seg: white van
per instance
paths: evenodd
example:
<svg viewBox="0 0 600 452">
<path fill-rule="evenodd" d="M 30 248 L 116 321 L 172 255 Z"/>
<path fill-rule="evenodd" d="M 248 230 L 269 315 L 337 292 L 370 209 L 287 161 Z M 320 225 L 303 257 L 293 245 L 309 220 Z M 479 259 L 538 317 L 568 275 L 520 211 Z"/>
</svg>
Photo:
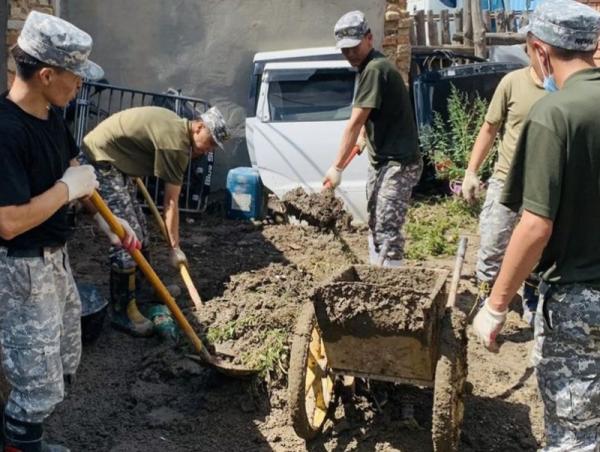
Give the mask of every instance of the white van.
<svg viewBox="0 0 600 452">
<path fill-rule="evenodd" d="M 254 68 L 246 124 L 246 137 L 251 163 L 259 171 L 263 184 L 279 197 L 300 185 L 308 192 L 321 191 L 323 176 L 335 158 L 345 125 L 350 116 L 358 74 L 346 61 L 339 50 L 332 47 L 285 51 L 257 53 L 254 58 Z M 363 154 L 355 157 L 344 172 L 342 183 L 335 193 L 344 201 L 346 209 L 352 214 L 357 222 L 367 222 L 366 196 L 367 156 Z"/>
</svg>

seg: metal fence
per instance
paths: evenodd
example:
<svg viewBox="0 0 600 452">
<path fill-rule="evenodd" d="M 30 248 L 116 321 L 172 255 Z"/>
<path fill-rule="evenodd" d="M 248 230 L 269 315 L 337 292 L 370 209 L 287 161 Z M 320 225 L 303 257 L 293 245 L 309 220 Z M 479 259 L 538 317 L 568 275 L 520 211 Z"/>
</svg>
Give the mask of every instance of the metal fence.
<svg viewBox="0 0 600 452">
<path fill-rule="evenodd" d="M 103 120 L 113 114 L 126 109 L 143 106 L 158 106 L 170 109 L 180 116 L 192 120 L 196 119 L 210 107 L 209 103 L 201 99 L 185 96 L 179 91 L 170 88 L 166 93 L 157 93 L 114 86 L 106 83 L 92 82 L 85 82 L 82 87 L 76 99 L 65 111 L 65 118 L 71 126 L 76 142 L 80 146 L 85 135 Z M 190 161 L 180 197 L 180 210 L 186 212 L 201 212 L 205 210 L 208 202 L 214 162 L 214 155 L 211 151 L 207 156 Z M 155 177 L 149 177 L 144 179 L 149 191 L 152 195 L 157 206 L 162 206 L 162 200 L 164 192 L 164 183 Z"/>
</svg>

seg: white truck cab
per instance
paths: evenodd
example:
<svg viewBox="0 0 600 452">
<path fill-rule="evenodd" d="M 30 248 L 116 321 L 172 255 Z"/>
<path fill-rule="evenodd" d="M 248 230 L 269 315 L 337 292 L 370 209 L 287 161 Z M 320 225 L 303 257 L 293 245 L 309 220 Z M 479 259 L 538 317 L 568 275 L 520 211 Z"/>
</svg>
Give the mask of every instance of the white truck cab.
<svg viewBox="0 0 600 452">
<path fill-rule="evenodd" d="M 263 184 L 279 197 L 300 185 L 308 192 L 316 192 L 322 189 L 323 176 L 335 158 L 345 125 L 350 116 L 358 77 L 356 70 L 350 66 L 339 51 L 333 47 L 257 53 L 254 58 L 254 70 L 246 122 L 246 136 L 251 163 L 259 171 Z M 336 192 L 357 222 L 367 222 L 366 195 L 367 155 L 360 155 L 353 160 L 344 172 L 342 183 Z"/>
</svg>

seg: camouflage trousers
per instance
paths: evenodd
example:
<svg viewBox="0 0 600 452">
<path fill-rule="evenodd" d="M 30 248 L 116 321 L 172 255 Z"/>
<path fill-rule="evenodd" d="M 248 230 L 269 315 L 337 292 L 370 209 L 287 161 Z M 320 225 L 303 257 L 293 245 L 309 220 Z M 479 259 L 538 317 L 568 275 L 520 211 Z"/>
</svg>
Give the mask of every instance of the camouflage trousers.
<svg viewBox="0 0 600 452">
<path fill-rule="evenodd" d="M 43 257 L 26 258 L 8 257 L 6 248 L 0 248 L 0 344 L 3 372 L 11 388 L 5 408 L 5 413 L 15 419 L 33 423 L 41 423 L 64 398 L 64 376 L 74 375 L 79 364 L 81 355 L 81 334 L 80 325 L 81 303 L 71 271 L 67 252 L 65 248 L 45 249 Z"/>
<path fill-rule="evenodd" d="M 136 198 L 136 186 L 132 178 L 126 175 L 109 163 L 104 162 L 95 164 L 99 185 L 99 192 L 115 215 L 127 221 L 135 232 L 138 238 L 142 243 L 142 248 L 145 249 L 148 244 L 148 235 L 147 231 L 146 218 L 139 203 Z M 127 251 L 121 248 L 111 246 L 110 251 L 110 255 L 111 265 L 119 269 L 130 269 L 136 267 L 136 263 Z"/>
<path fill-rule="evenodd" d="M 547 444 L 543 450 L 548 452 L 569 451 L 600 451 L 600 290 L 596 290 L 580 285 L 569 285 L 549 288 L 544 282 L 540 284 L 540 296 L 535 319 L 535 336 L 532 360 L 535 366 L 539 389 L 544 404 L 546 440 Z"/>
<path fill-rule="evenodd" d="M 403 258 L 404 252 L 404 237 L 402 233 L 402 229 L 408 209 L 413 187 L 417 184 L 420 178 L 423 165 L 421 159 L 419 162 L 407 165 L 386 165 L 378 169 L 369 166 L 367 186 L 367 198 L 368 220 L 370 232 L 369 240 L 370 264 L 377 264 L 379 260 L 379 254 L 384 243 L 388 243 L 384 266 L 397 266 Z"/>
<path fill-rule="evenodd" d="M 505 183 L 497 179 L 491 178 L 488 183 L 488 187 L 486 196 L 479 220 L 480 245 L 476 268 L 476 274 L 479 282 L 487 282 L 491 286 L 498 275 L 503 258 L 514 228 L 519 218 L 519 214 L 500 204 L 499 200 Z"/>
</svg>

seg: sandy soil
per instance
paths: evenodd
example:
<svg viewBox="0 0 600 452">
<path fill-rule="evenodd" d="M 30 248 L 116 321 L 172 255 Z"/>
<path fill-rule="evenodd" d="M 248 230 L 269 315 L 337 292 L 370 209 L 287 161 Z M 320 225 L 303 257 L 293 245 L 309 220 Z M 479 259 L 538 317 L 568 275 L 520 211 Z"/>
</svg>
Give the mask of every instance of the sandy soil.
<svg viewBox="0 0 600 452">
<path fill-rule="evenodd" d="M 360 388 L 352 403 L 338 403 L 321 436 L 308 444 L 297 438 L 288 421 L 285 384 L 291 332 L 300 305 L 307 300 L 314 287 L 357 259 L 367 260 L 366 230 L 329 232 L 309 227 L 282 225 L 259 225 L 209 218 L 182 223 L 183 247 L 191 262 L 192 275 L 206 306 L 201 313 L 186 312 L 203 336 L 217 336 L 233 353 L 242 354 L 245 361 L 260 365 L 270 358 L 274 371 L 245 382 L 228 378 L 187 358 L 188 347 L 174 349 L 161 344 L 158 338 L 136 339 L 112 329 L 107 322 L 99 341 L 85 347 L 77 382 L 48 422 L 48 435 L 77 451 L 196 451 L 209 450 L 277 451 L 431 451 L 432 390 L 372 381 L 368 388 Z M 469 334 L 468 377 L 472 389 L 466 398 L 461 451 L 534 451 L 543 439 L 542 407 L 528 360 L 533 334 L 513 311 L 503 333 L 504 342 L 499 354 L 489 354 Z M 86 222 L 80 226 L 70 248 L 73 269 L 78 280 L 93 282 L 108 296 L 108 265 L 103 241 Z M 177 282 L 178 275 L 166 265 L 166 252 L 155 231 L 156 242 L 151 247 L 155 268 L 166 283 Z M 400 424 L 400 399 L 412 399 L 419 428 L 409 428 Z M 464 308 L 472 300 L 473 284 L 466 276 L 461 283 L 460 303 Z M 471 239 L 464 275 L 472 274 L 476 242 Z M 453 258 L 419 264 L 451 270 Z M 183 295 L 178 301 L 183 308 L 191 305 Z M 282 352 L 273 358 L 263 354 L 275 350 Z"/>
</svg>

